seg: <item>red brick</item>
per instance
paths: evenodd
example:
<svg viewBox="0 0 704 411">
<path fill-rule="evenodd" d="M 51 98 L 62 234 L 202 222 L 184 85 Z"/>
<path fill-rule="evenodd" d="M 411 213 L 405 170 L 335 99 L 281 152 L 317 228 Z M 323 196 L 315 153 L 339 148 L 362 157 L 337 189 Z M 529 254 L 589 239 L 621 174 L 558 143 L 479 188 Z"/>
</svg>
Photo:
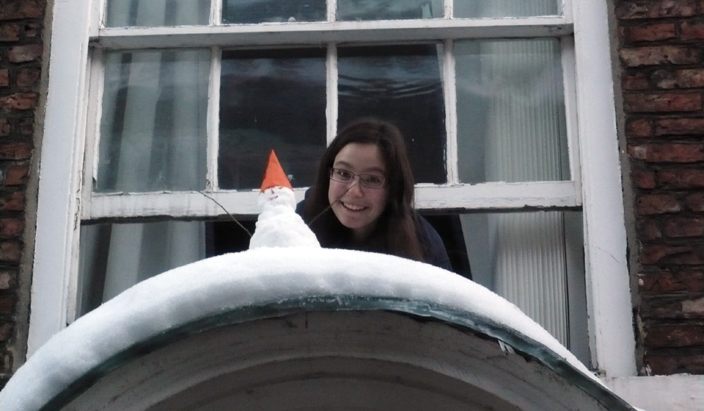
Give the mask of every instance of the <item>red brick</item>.
<svg viewBox="0 0 704 411">
<path fill-rule="evenodd" d="M 662 237 L 662 234 L 658 222 L 654 220 L 648 219 L 647 220 L 639 219 L 636 225 L 636 228 L 639 240 L 644 241 L 651 241 L 656 240 Z"/>
<path fill-rule="evenodd" d="M 687 209 L 697 212 L 704 212 L 704 193 L 696 193 L 686 197 L 685 202 Z"/>
<path fill-rule="evenodd" d="M 0 272 L 0 290 L 8 290 L 14 288 L 17 284 L 17 278 L 16 273 L 6 270 Z"/>
<path fill-rule="evenodd" d="M 22 248 L 21 244 L 17 241 L 5 241 L 0 243 L 0 261 L 11 262 L 19 262 L 21 256 Z"/>
<path fill-rule="evenodd" d="M 20 211 L 24 210 L 25 204 L 25 196 L 23 192 L 12 192 L 10 193 L 0 193 L 0 210 L 7 211 Z"/>
<path fill-rule="evenodd" d="M 15 301 L 15 297 L 12 295 L 0 295 L 0 315 L 9 315 L 13 314 Z"/>
<path fill-rule="evenodd" d="M 0 69 L 0 87 L 9 87 L 10 83 L 9 78 L 9 70 L 7 69 Z"/>
<path fill-rule="evenodd" d="M 674 64 L 693 64 L 698 63 L 699 57 L 699 53 L 697 49 L 693 47 L 681 46 L 655 46 L 651 47 L 623 48 L 618 52 L 624 65 L 628 67 L 635 67 L 651 65 Z"/>
<path fill-rule="evenodd" d="M 617 18 L 622 19 L 637 19 L 648 18 L 671 17 L 681 17 L 692 16 L 696 14 L 697 8 L 696 4 L 694 0 L 635 0 L 621 2 L 616 6 L 615 13 Z"/>
<path fill-rule="evenodd" d="M 636 93 L 624 95 L 624 110 L 628 112 L 665 112 L 698 111 L 702 109 L 702 97 L 700 93 Z"/>
<path fill-rule="evenodd" d="M 41 71 L 39 69 L 25 68 L 19 70 L 17 74 L 16 81 L 17 86 L 22 87 L 29 87 L 36 86 L 41 75 Z"/>
<path fill-rule="evenodd" d="M 11 132 L 12 128 L 10 123 L 9 122 L 6 118 L 0 118 L 0 137 L 8 136 Z"/>
<path fill-rule="evenodd" d="M 660 144 L 629 145 L 627 149 L 629 154 L 632 158 L 654 163 L 661 162 L 689 163 L 692 162 L 704 161 L 704 145 L 700 144 L 677 144 L 679 143 L 667 144 L 663 143 Z"/>
<path fill-rule="evenodd" d="M 655 172 L 648 170 L 633 170 L 631 173 L 631 179 L 636 187 L 647 189 L 651 189 L 656 187 L 655 176 Z"/>
<path fill-rule="evenodd" d="M 680 246 L 676 247 L 659 244 L 655 245 L 647 245 L 642 248 L 639 259 L 642 264 L 655 264 L 662 261 L 666 257 L 692 252 L 692 248 L 688 246 Z"/>
<path fill-rule="evenodd" d="M 24 228 L 24 224 L 22 220 L 15 218 L 6 218 L 4 219 L 0 219 L 0 236 L 6 238 L 11 238 L 16 237 L 22 233 Z"/>
<path fill-rule="evenodd" d="M 704 326 L 700 325 L 660 325 L 651 327 L 647 332 L 645 339 L 645 344 L 650 348 L 679 347 L 694 346 L 704 344 Z"/>
<path fill-rule="evenodd" d="M 28 174 L 29 169 L 28 165 L 24 164 L 19 164 L 8 167 L 5 171 L 5 186 L 11 186 L 24 184 L 26 178 Z"/>
<path fill-rule="evenodd" d="M 693 320 L 704 319 L 704 298 L 690 298 L 686 295 L 682 295 L 677 297 L 659 298 L 647 298 L 641 301 L 640 312 L 642 318 L 662 320 L 663 319 Z"/>
<path fill-rule="evenodd" d="M 15 93 L 7 96 L 0 97 L 0 107 L 4 110 L 26 110 L 35 108 L 37 104 L 38 97 L 36 93 Z"/>
<path fill-rule="evenodd" d="M 12 47 L 7 51 L 8 60 L 13 63 L 20 63 L 34 61 L 39 59 L 42 55 L 43 49 L 43 45 L 33 44 L 28 45 L 24 45 Z"/>
<path fill-rule="evenodd" d="M 37 24 L 29 23 L 25 26 L 25 36 L 28 38 L 34 38 L 39 36 L 41 28 L 41 25 Z"/>
<path fill-rule="evenodd" d="M 704 87 L 704 69 L 684 69 L 676 71 L 676 83 L 678 87 L 683 88 L 699 88 Z"/>
<path fill-rule="evenodd" d="M 0 0 L 0 20 L 4 20 L 28 18 L 39 18 L 43 17 L 46 1 L 44 0 Z"/>
<path fill-rule="evenodd" d="M 622 88 L 625 90 L 643 90 L 649 88 L 649 83 L 647 78 L 643 72 L 639 72 L 637 73 L 629 74 L 625 75 L 622 79 Z"/>
<path fill-rule="evenodd" d="M 626 36 L 628 40 L 636 42 L 639 41 L 658 41 L 676 38 L 675 27 L 675 23 L 656 23 L 654 24 L 649 24 L 645 25 L 628 27 Z"/>
<path fill-rule="evenodd" d="M 0 341 L 6 341 L 10 339 L 13 334 L 14 328 L 14 323 L 10 322 L 0 323 Z"/>
<path fill-rule="evenodd" d="M 9 144 L 0 145 L 0 160 L 4 159 L 7 160 L 23 160 L 31 158 L 32 148 L 26 143 L 7 143 Z"/>
<path fill-rule="evenodd" d="M 671 218 L 666 221 L 665 228 L 665 234 L 670 237 L 676 238 L 687 237 L 698 237 L 704 234 L 704 220 L 700 218 Z"/>
<path fill-rule="evenodd" d="M 656 293 L 690 292 L 694 292 L 698 293 L 704 291 L 704 272 L 698 271 L 689 271 L 675 272 L 660 271 L 651 273 L 638 273 L 640 290 Z"/>
<path fill-rule="evenodd" d="M 657 182 L 661 185 L 678 188 L 699 188 L 704 187 L 704 169 L 665 169 L 657 172 Z"/>
<path fill-rule="evenodd" d="M 677 198 L 671 195 L 661 194 L 651 194 L 649 195 L 642 195 L 637 198 L 636 203 L 636 209 L 639 215 L 651 215 L 669 213 L 681 211 L 681 208 Z"/>
<path fill-rule="evenodd" d="M 0 42 L 17 42 L 20 38 L 21 27 L 17 24 L 4 24 L 0 26 Z"/>
<path fill-rule="evenodd" d="M 648 350 L 644 357 L 644 362 L 649 368 L 652 375 L 671 375 L 676 373 L 699 374 L 704 374 L 704 354 L 698 353 L 681 353 L 679 352 L 675 355 L 669 354 L 658 354 Z"/>
<path fill-rule="evenodd" d="M 677 83 L 676 74 L 671 71 L 662 69 L 664 70 L 658 70 L 653 73 L 651 77 L 654 84 L 657 88 L 664 89 L 672 89 L 677 87 Z"/>
<path fill-rule="evenodd" d="M 627 121 L 626 126 L 626 133 L 628 137 L 648 137 L 652 135 L 653 130 L 652 121 L 645 119 L 635 119 Z"/>
<path fill-rule="evenodd" d="M 24 118 L 19 121 L 19 131 L 21 135 L 25 136 L 29 136 L 33 134 L 34 128 L 34 122 L 33 118 L 29 117 L 28 118 Z"/>
<path fill-rule="evenodd" d="M 682 40 L 704 40 L 704 23 L 698 22 L 683 22 L 680 27 L 680 36 Z"/>
<path fill-rule="evenodd" d="M 663 119 L 655 121 L 655 136 L 672 135 L 704 135 L 704 118 L 677 118 L 673 119 Z"/>
</svg>

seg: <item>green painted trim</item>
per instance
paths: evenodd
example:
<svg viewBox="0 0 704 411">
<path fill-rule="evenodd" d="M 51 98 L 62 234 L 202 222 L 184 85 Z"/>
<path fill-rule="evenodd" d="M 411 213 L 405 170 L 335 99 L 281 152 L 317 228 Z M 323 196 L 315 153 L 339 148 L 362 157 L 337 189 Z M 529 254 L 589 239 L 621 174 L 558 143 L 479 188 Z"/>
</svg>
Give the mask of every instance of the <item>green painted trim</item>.
<svg viewBox="0 0 704 411">
<path fill-rule="evenodd" d="M 95 384 L 98 380 L 112 371 L 140 357 L 191 335 L 219 327 L 263 319 L 280 317 L 302 312 L 325 311 L 372 311 L 383 310 L 444 322 L 486 335 L 509 345 L 521 355 L 531 357 L 555 372 L 599 402 L 609 411 L 633 411 L 637 410 L 615 394 L 574 367 L 547 347 L 503 325 L 469 312 L 433 303 L 388 297 L 373 297 L 349 295 L 339 296 L 300 296 L 274 302 L 265 302 L 250 306 L 234 307 L 227 311 L 195 320 L 164 331 L 134 345 L 106 359 L 69 385 L 43 406 L 40 411 L 58 410 L 71 402 Z"/>
</svg>

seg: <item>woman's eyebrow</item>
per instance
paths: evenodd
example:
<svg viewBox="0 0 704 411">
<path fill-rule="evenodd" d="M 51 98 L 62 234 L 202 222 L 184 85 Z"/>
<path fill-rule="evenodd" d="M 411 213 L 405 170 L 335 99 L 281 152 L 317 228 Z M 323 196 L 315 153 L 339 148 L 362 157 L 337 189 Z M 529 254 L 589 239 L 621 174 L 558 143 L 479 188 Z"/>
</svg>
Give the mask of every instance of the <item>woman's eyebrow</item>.
<svg viewBox="0 0 704 411">
<path fill-rule="evenodd" d="M 383 168 L 377 167 L 373 167 L 367 168 L 362 170 L 362 173 L 367 174 L 371 172 L 377 172 L 383 175 L 385 174 L 385 170 Z M 355 168 L 349 163 L 341 160 L 334 162 L 333 167 L 337 168 L 338 167 L 345 167 L 350 169 Z"/>
</svg>

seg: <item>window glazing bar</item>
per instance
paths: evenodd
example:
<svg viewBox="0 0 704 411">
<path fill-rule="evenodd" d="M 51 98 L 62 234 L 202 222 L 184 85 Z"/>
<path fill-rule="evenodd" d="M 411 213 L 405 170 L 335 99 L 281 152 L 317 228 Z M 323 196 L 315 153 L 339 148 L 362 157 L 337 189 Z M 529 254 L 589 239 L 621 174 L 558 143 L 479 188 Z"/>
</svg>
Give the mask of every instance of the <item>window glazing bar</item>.
<svg viewBox="0 0 704 411">
<path fill-rule="evenodd" d="M 372 43 L 462 38 L 509 38 L 556 37 L 572 35 L 573 27 L 562 17 L 545 17 L 516 18 L 506 19 L 441 19 L 349 22 L 291 23 L 279 23 L 248 25 L 167 27 L 145 28 L 101 28 L 99 35 L 91 37 L 91 45 L 112 49 L 193 47 L 203 47 L 218 46 L 224 47 L 305 44 L 319 44 L 323 42 L 363 42 Z"/>
</svg>

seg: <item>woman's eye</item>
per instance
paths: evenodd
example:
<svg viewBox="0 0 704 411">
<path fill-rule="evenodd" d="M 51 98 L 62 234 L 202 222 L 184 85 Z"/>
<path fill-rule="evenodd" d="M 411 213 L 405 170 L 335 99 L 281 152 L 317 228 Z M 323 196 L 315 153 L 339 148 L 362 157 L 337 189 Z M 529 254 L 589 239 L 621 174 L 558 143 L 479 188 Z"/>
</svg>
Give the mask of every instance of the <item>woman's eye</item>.
<svg viewBox="0 0 704 411">
<path fill-rule="evenodd" d="M 377 185 L 381 183 L 382 182 L 382 178 L 377 176 L 373 176 L 372 175 L 368 176 L 365 176 L 366 183 L 369 183 Z"/>
<path fill-rule="evenodd" d="M 352 174 L 349 172 L 345 170 L 336 170 L 337 176 L 342 179 L 350 179 L 352 178 Z"/>
</svg>

